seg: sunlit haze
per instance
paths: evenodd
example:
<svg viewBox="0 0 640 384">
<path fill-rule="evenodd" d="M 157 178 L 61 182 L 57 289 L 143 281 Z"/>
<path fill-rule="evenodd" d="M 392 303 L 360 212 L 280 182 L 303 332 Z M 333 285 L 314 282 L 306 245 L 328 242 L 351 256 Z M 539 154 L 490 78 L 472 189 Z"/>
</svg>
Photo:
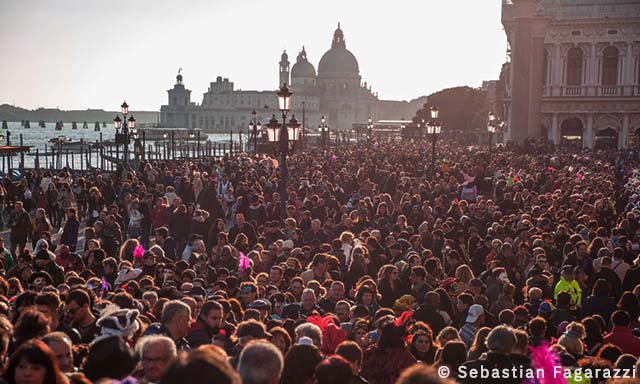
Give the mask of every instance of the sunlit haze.
<svg viewBox="0 0 640 384">
<path fill-rule="evenodd" d="M 330 0 L 318 2 L 288 0 L 276 1 L 245 0 L 241 1 L 92 0 L 20 1 L 0 0 L 0 77 L 4 80 L 0 92 L 0 102 L 29 108 L 56 107 L 63 109 L 101 108 L 114 111 L 125 98 L 134 110 L 158 110 L 161 104 L 166 104 L 166 91 L 174 83 L 178 68 L 182 68 L 186 86 L 193 91 L 192 100 L 199 103 L 209 83 L 219 75 L 234 81 L 237 89 L 275 89 L 278 81 L 278 61 L 283 49 L 287 50 L 292 64 L 303 44 L 315 69 L 322 54 L 330 48 L 332 35 L 339 21 L 344 32 L 347 47 L 358 59 L 361 75 L 383 99 L 408 100 L 445 88 L 459 85 L 480 86 L 483 80 L 496 79 L 506 56 L 506 39 L 500 23 L 501 0 L 346 1 Z"/>
</svg>

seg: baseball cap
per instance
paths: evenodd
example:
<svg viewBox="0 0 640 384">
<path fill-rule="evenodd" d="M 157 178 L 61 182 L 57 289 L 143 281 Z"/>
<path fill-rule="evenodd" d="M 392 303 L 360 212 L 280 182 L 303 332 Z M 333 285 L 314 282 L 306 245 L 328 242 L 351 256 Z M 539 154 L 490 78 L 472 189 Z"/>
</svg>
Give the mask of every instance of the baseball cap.
<svg viewBox="0 0 640 384">
<path fill-rule="evenodd" d="M 538 312 L 540 315 L 544 315 L 553 311 L 554 309 L 554 307 L 552 303 L 546 301 L 539 304 Z"/>
<path fill-rule="evenodd" d="M 472 323 L 476 321 L 480 316 L 484 314 L 484 309 L 481 305 L 477 304 L 474 304 L 469 308 L 468 315 L 466 319 L 467 324 L 468 323 Z"/>
<path fill-rule="evenodd" d="M 258 299 L 253 301 L 248 305 L 248 308 L 252 308 L 260 310 L 266 310 L 270 308 L 272 306 L 266 300 L 262 299 Z"/>
</svg>

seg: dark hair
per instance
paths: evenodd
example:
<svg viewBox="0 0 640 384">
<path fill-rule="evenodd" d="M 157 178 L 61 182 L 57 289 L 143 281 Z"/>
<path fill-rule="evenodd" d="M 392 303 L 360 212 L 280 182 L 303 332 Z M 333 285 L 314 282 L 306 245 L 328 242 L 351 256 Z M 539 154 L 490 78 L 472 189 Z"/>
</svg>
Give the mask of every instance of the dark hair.
<svg viewBox="0 0 640 384">
<path fill-rule="evenodd" d="M 531 336 L 538 337 L 544 336 L 547 326 L 546 320 L 542 317 L 538 316 L 529 321 L 528 326 Z"/>
<path fill-rule="evenodd" d="M 416 276 L 422 279 L 425 279 L 427 274 L 426 269 L 422 266 L 415 266 L 411 268 L 411 272 Z"/>
<path fill-rule="evenodd" d="M 181 384 L 186 383 L 193 384 L 210 383 L 213 377 L 216 383 L 227 384 L 241 384 L 241 380 L 239 375 L 230 365 L 226 358 L 226 355 L 216 347 L 212 345 L 208 345 L 200 347 L 188 354 L 181 354 L 167 367 L 160 380 L 159 384 Z"/>
<path fill-rule="evenodd" d="M 334 353 L 343 357 L 350 362 L 361 366 L 363 356 L 363 352 L 361 347 L 354 341 L 347 340 L 340 343 L 336 349 Z"/>
<path fill-rule="evenodd" d="M 622 349 L 616 345 L 608 343 L 600 347 L 596 355 L 596 357 L 607 360 L 613 364 L 623 353 Z"/>
<path fill-rule="evenodd" d="M 49 307 L 52 311 L 56 311 L 59 309 L 61 302 L 59 297 L 56 293 L 52 292 L 42 292 L 35 297 L 35 305 L 43 305 Z"/>
<path fill-rule="evenodd" d="M 48 331 L 49 320 L 44 314 L 34 309 L 29 309 L 21 315 L 16 324 L 14 331 L 16 345 L 20 345 L 28 340 L 44 336 Z"/>
<path fill-rule="evenodd" d="M 405 346 L 405 342 L 406 330 L 404 327 L 396 327 L 393 322 L 390 321 L 383 324 L 380 328 L 380 337 L 378 341 L 378 347 L 383 350 L 385 349 L 396 348 Z"/>
<path fill-rule="evenodd" d="M 46 344 L 39 340 L 29 340 L 20 346 L 11 356 L 7 368 L 2 377 L 10 383 L 15 383 L 15 372 L 18 365 L 23 359 L 32 364 L 40 365 L 45 368 L 45 373 L 44 384 L 56 384 L 65 382 L 58 367 L 57 361 L 53 352 Z"/>
<path fill-rule="evenodd" d="M 352 379 L 353 375 L 350 363 L 343 357 L 339 355 L 334 355 L 325 359 L 318 364 L 315 369 L 316 384 L 338 384 L 347 383 Z"/>
<path fill-rule="evenodd" d="M 614 326 L 629 326 L 631 320 L 630 316 L 627 311 L 621 310 L 617 310 L 612 314 L 611 319 L 612 322 Z"/>
<path fill-rule="evenodd" d="M 74 301 L 81 307 L 85 305 L 85 304 L 90 305 L 90 298 L 88 293 L 82 289 L 75 289 L 71 291 L 70 291 L 66 299 L 66 303 L 68 303 L 72 301 Z"/>
<path fill-rule="evenodd" d="M 295 345 L 286 353 L 284 360 L 284 366 L 280 382 L 282 384 L 305 383 L 310 381 L 313 377 L 315 368 L 322 360 L 321 354 L 315 346 L 307 345 Z"/>
<path fill-rule="evenodd" d="M 445 365 L 451 368 L 460 366 L 467 361 L 467 353 L 465 344 L 461 341 L 455 341 L 453 340 L 446 343 L 442 349 L 439 362 L 440 365 Z"/>
<path fill-rule="evenodd" d="M 601 278 L 596 281 L 592 289 L 592 295 L 597 296 L 608 297 L 611 289 L 610 284 L 605 279 Z"/>
<path fill-rule="evenodd" d="M 209 313 L 210 311 L 215 310 L 219 310 L 223 312 L 224 312 L 224 308 L 223 308 L 222 304 L 217 301 L 212 300 L 208 300 L 210 301 L 207 301 L 201 306 L 199 315 L 202 319 L 202 317 L 206 317 Z"/>
</svg>

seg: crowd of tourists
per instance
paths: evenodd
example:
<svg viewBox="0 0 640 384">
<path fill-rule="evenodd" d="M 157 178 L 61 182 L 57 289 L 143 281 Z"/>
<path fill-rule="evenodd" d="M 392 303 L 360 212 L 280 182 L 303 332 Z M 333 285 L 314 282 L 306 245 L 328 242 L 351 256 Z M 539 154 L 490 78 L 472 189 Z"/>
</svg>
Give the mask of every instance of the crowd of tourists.
<svg viewBox="0 0 640 384">
<path fill-rule="evenodd" d="M 0 242 L 0 350 L 2 383 L 243 383 L 247 384 L 430 383 L 544 383 L 540 377 L 523 377 L 528 371 L 549 371 L 549 363 L 563 370 L 565 383 L 636 383 L 640 345 L 640 159 L 634 151 L 564 152 L 540 142 L 492 150 L 439 143 L 435 168 L 430 168 L 430 147 L 421 141 L 347 145 L 325 151 L 302 149 L 289 157 L 285 210 L 281 210 L 280 175 L 276 156 L 243 154 L 201 159 L 141 162 L 139 169 L 102 174 L 98 169 L 80 174 L 71 169 L 29 171 L 18 182 L 5 179 L 0 190 L 4 211 L 0 219 L 9 236 Z M 505 376 L 471 377 L 484 369 L 510 373 Z"/>
</svg>

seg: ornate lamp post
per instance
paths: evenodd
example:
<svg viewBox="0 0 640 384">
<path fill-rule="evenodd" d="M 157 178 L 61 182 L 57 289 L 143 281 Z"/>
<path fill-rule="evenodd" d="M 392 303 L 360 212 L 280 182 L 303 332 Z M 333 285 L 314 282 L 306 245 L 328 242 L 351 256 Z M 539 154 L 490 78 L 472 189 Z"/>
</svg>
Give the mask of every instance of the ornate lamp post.
<svg viewBox="0 0 640 384">
<path fill-rule="evenodd" d="M 319 126 L 320 131 L 321 135 L 321 148 L 324 150 L 327 144 L 327 139 L 329 128 L 326 124 L 326 117 L 322 115 L 321 119 L 321 123 Z"/>
<path fill-rule="evenodd" d="M 373 121 L 371 116 L 369 116 L 368 121 L 367 127 L 368 131 L 368 136 L 369 142 L 372 142 L 373 137 L 372 135 L 373 125 Z"/>
<path fill-rule="evenodd" d="M 257 141 L 258 133 L 262 131 L 262 126 L 261 122 L 257 121 L 257 113 L 254 109 L 251 114 L 252 114 L 252 120 L 249 124 L 249 130 L 252 134 L 253 138 L 254 152 L 254 154 L 257 154 Z"/>
<path fill-rule="evenodd" d="M 113 121 L 114 121 L 116 132 L 116 136 L 115 138 L 116 144 L 123 144 L 123 161 L 125 165 L 128 165 L 129 158 L 128 151 L 128 147 L 130 143 L 131 139 L 131 135 L 135 132 L 136 125 L 136 121 L 132 114 L 127 120 L 128 111 L 129 107 L 125 100 L 121 106 L 123 116 L 122 120 L 117 114 Z M 120 128 L 122 128 L 122 133 L 120 133 Z"/>
<path fill-rule="evenodd" d="M 441 134 L 441 123 L 437 119 L 439 115 L 439 109 L 433 105 L 430 110 L 431 120 L 427 123 L 426 127 L 427 129 L 427 133 L 431 136 L 432 146 L 432 151 L 431 170 L 435 173 L 436 148 L 437 135 Z"/>
<path fill-rule="evenodd" d="M 493 112 L 489 112 L 488 119 L 487 129 L 489 134 L 489 152 L 491 155 L 492 147 L 492 137 L 493 135 L 496 131 L 497 126 L 496 121 L 496 117 Z"/>
<path fill-rule="evenodd" d="M 277 143 L 277 150 L 280 154 L 280 160 L 279 165 L 281 178 L 279 191 L 281 200 L 280 217 L 283 224 L 286 217 L 287 193 L 287 182 L 288 172 L 286 163 L 289 152 L 293 149 L 295 142 L 299 140 L 300 134 L 300 125 L 293 115 L 287 125 L 287 115 L 290 110 L 291 99 L 292 93 L 285 83 L 277 94 L 279 109 L 282 114 L 282 123 L 281 125 L 274 115 L 266 126 L 268 141 L 272 143 Z"/>
</svg>

